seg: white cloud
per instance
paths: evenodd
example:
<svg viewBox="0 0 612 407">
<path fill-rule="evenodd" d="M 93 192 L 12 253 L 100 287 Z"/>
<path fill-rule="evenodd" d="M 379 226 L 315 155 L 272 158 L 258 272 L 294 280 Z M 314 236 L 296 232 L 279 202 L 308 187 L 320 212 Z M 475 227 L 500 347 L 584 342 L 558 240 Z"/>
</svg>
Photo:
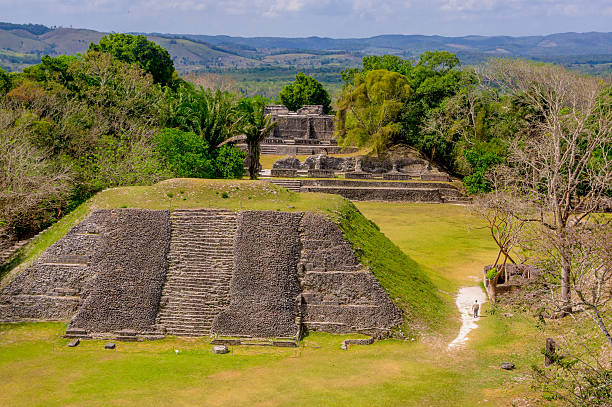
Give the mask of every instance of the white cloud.
<svg viewBox="0 0 612 407">
<path fill-rule="evenodd" d="M 441 10 L 445 11 L 454 12 L 475 11 L 490 10 L 494 8 L 498 4 L 498 0 L 445 0 L 440 8 Z"/>
</svg>

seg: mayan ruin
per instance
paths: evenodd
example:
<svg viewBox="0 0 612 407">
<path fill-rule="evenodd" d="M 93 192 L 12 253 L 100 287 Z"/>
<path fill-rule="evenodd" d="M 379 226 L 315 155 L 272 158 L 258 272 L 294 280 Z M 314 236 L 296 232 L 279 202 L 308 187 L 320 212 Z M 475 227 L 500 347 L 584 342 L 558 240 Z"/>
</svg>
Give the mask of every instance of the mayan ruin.
<svg viewBox="0 0 612 407">
<path fill-rule="evenodd" d="M 0 407 L 612 407 L 612 31 L 612 0 L 514 0 L 364 1 L 276 0 L 84 1 L 0 0 Z"/>
<path fill-rule="evenodd" d="M 0 289 L 0 322 L 71 319 L 65 336 L 79 338 L 156 339 L 166 335 L 189 336 L 211 336 L 222 342 L 221 338 L 284 338 L 286 343 L 294 346 L 305 331 L 321 331 L 337 333 L 365 333 L 378 338 L 388 336 L 391 329 L 402 321 L 401 312 L 390 300 L 369 270 L 357 261 L 349 244 L 333 222 L 319 215 L 262 211 L 194 210 L 159 211 L 125 209 L 95 211 L 45 252 L 37 262 Z"/>
</svg>

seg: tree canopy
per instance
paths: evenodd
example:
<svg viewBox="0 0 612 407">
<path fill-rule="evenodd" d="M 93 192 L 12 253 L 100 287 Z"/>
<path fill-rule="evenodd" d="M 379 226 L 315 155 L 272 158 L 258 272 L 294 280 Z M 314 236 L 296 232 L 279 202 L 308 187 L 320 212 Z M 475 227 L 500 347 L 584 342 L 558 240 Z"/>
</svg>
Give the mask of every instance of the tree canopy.
<svg viewBox="0 0 612 407">
<path fill-rule="evenodd" d="M 338 125 L 337 134 L 341 142 L 345 145 L 354 144 L 360 147 L 368 146 L 379 152 L 395 137 L 400 133 L 401 127 L 397 121 L 403 108 L 411 93 L 408 77 L 397 73 L 381 69 L 370 71 L 366 75 L 360 74 L 355 77 L 354 85 L 346 89 L 338 103 Z"/>
<path fill-rule="evenodd" d="M 0 69 L 0 95 L 4 95 L 5 94 L 10 90 L 11 86 L 11 79 L 9 74 L 1 68 Z"/>
<path fill-rule="evenodd" d="M 282 104 L 292 111 L 296 111 L 305 105 L 322 105 L 325 113 L 329 113 L 331 109 L 331 100 L 329 95 L 321 83 L 311 76 L 308 76 L 300 72 L 296 76 L 296 80 L 292 83 L 285 86 L 280 93 L 280 99 Z"/>
<path fill-rule="evenodd" d="M 175 71 L 174 64 L 168 51 L 155 43 L 148 40 L 145 36 L 139 35 L 121 34 L 110 34 L 102 38 L 98 44 L 90 44 L 89 50 L 106 52 L 111 54 L 119 60 L 128 63 L 136 63 L 144 70 L 152 75 L 154 82 L 167 86 L 171 85 L 173 80 L 173 75 Z"/>
</svg>

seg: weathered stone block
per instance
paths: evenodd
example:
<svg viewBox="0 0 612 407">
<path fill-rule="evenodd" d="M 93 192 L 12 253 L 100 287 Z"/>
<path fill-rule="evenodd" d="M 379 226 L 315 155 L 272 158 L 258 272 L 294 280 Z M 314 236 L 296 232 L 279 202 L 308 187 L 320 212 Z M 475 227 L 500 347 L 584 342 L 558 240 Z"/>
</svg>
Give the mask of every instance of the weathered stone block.
<svg viewBox="0 0 612 407">
<path fill-rule="evenodd" d="M 229 350 L 227 346 L 223 345 L 215 345 L 214 347 L 213 345 L 212 352 L 215 354 L 225 354 L 229 353 Z"/>
<path fill-rule="evenodd" d="M 67 346 L 70 347 L 75 347 L 79 345 L 80 343 L 80 339 L 76 338 L 78 339 L 75 339 L 70 342 L 69 342 Z"/>
<path fill-rule="evenodd" d="M 345 174 L 345 178 L 350 179 L 371 179 L 373 178 L 373 174 L 364 172 L 348 172 Z"/>
<path fill-rule="evenodd" d="M 295 169 L 289 169 L 273 168 L 271 171 L 271 176 L 274 177 L 296 177 L 297 175 L 297 170 Z"/>
<path fill-rule="evenodd" d="M 421 180 L 426 181 L 435 181 L 446 182 L 450 182 L 450 178 L 447 174 L 441 173 L 425 173 L 427 174 L 423 174 L 420 176 Z"/>
<path fill-rule="evenodd" d="M 309 169 L 308 172 L 308 176 L 312 178 L 332 178 L 335 176 L 335 172 L 333 170 L 319 169 Z"/>
</svg>

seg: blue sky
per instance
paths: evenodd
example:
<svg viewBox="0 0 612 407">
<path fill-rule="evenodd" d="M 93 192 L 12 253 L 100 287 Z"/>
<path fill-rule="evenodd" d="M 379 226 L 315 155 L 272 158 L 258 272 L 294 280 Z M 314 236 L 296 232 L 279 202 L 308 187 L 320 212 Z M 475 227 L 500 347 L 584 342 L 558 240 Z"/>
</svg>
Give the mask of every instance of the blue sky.
<svg viewBox="0 0 612 407">
<path fill-rule="evenodd" d="M 612 0 L 354 0 L 121 0 L 0 0 L 0 21 L 23 23 L 29 22 L 61 26 L 120 32 L 130 31 L 255 36 L 308 36 L 361 37 L 385 34 L 414 34 L 459 36 L 472 34 L 483 35 L 533 35 L 563 32 L 612 31 Z"/>
</svg>

